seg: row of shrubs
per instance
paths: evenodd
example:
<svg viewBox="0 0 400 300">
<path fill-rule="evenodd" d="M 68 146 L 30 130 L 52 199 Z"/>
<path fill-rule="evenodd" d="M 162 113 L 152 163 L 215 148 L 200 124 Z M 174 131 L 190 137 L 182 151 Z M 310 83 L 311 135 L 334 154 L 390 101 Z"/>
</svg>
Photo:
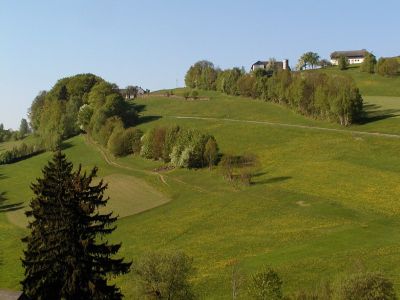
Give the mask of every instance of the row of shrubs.
<svg viewBox="0 0 400 300">
<path fill-rule="evenodd" d="M 314 289 L 301 289 L 296 292 L 284 293 L 283 288 L 284 282 L 276 271 L 270 267 L 266 267 L 250 275 L 244 274 L 237 263 L 233 263 L 229 274 L 232 299 L 244 299 L 277 300 L 281 299 L 292 300 L 356 300 L 393 300 L 397 299 L 392 282 L 378 272 L 359 272 L 347 275 L 332 282 L 324 282 Z M 193 259 L 182 252 L 168 253 L 153 252 L 148 254 L 136 263 L 135 274 L 139 284 L 137 292 L 144 299 L 183 299 L 187 300 L 201 298 L 196 295 L 193 284 L 196 271 L 193 263 Z"/>
<path fill-rule="evenodd" d="M 118 129 L 113 131 L 108 142 L 108 148 L 111 153 L 116 156 L 122 156 L 130 154 L 138 154 L 143 157 L 148 159 L 161 160 L 176 167 L 193 168 L 211 167 L 217 163 L 219 155 L 218 144 L 213 136 L 194 129 L 188 129 L 177 126 L 167 126 L 163 127 L 157 127 L 150 130 L 144 134 L 141 130 L 136 128 Z"/>
<path fill-rule="evenodd" d="M 8 164 L 16 162 L 30 157 L 43 152 L 45 150 L 41 147 L 36 145 L 28 145 L 24 143 L 23 143 L 17 147 L 13 147 L 13 149 L 9 150 L 6 151 L 0 154 L 0 164 Z"/>
<path fill-rule="evenodd" d="M 185 99 L 186 100 L 190 99 L 197 100 L 199 96 L 199 92 L 196 90 L 185 90 L 182 95 Z M 164 93 L 165 96 L 168 97 L 173 96 L 174 94 L 174 90 L 166 90 Z"/>
</svg>

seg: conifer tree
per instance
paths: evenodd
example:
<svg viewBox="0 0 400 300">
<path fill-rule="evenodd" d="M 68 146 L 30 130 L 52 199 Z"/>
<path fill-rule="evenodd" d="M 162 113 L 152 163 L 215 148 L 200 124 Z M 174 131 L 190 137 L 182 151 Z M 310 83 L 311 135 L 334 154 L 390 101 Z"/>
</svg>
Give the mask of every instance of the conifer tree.
<svg viewBox="0 0 400 300">
<path fill-rule="evenodd" d="M 123 262 L 123 259 L 114 259 L 113 255 L 117 253 L 121 245 L 113 245 L 104 240 L 104 236 L 113 232 L 116 227 L 112 225 L 117 219 L 110 214 L 100 214 L 99 208 L 105 206 L 109 198 L 104 198 L 104 192 L 107 187 L 102 181 L 96 185 L 91 183 L 97 172 L 96 167 L 88 175 L 82 172 L 80 167 L 74 172 L 72 163 L 68 162 L 64 154 L 58 151 L 53 158 L 43 170 L 43 178 L 38 179 L 31 187 L 34 193 L 34 197 L 30 204 L 31 210 L 26 213 L 31 219 L 28 227 L 31 231 L 30 235 L 22 239 L 27 245 L 22 262 L 25 269 L 25 277 L 22 283 L 24 294 L 32 299 L 64 299 L 68 300 L 93 299 L 119 299 L 123 297 L 118 287 L 108 284 L 109 275 L 117 275 L 127 273 L 131 264 Z"/>
</svg>

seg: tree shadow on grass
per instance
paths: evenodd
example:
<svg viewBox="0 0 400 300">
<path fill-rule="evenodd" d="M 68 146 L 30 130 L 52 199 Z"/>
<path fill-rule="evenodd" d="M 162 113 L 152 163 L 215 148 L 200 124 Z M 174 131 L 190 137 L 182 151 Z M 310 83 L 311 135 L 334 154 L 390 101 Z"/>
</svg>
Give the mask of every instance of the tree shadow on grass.
<svg viewBox="0 0 400 300">
<path fill-rule="evenodd" d="M 142 116 L 138 118 L 138 120 L 137 125 L 138 125 L 150 122 L 155 121 L 163 117 L 160 116 Z"/>
<path fill-rule="evenodd" d="M 293 178 L 290 176 L 280 176 L 278 177 L 274 177 L 259 181 L 256 181 L 252 182 L 252 185 L 269 184 L 281 182 L 286 181 Z"/>
<path fill-rule="evenodd" d="M 260 177 L 268 173 L 266 172 L 259 172 L 252 175 L 253 178 Z"/>
<path fill-rule="evenodd" d="M 161 118 L 162 118 L 162 116 L 154 115 L 144 116 L 140 116 L 140 113 L 146 111 L 146 106 L 147 105 L 134 103 L 132 104 L 136 112 L 139 114 L 136 125 L 138 125 L 150 122 L 155 121 Z"/>
<path fill-rule="evenodd" d="M 15 203 L 11 204 L 7 204 L 6 201 L 7 201 L 6 194 L 5 192 L 0 192 L 0 213 L 4 213 L 18 210 L 23 208 L 24 207 L 23 202 Z"/>
<path fill-rule="evenodd" d="M 133 106 L 135 110 L 138 114 L 144 111 L 145 111 L 146 105 L 142 104 L 140 104 L 134 103 Z"/>
<path fill-rule="evenodd" d="M 395 117 L 400 116 L 400 109 L 382 109 L 382 107 L 378 105 L 374 104 L 365 104 L 364 107 L 365 114 L 364 115 L 359 121 L 360 124 L 366 124 L 386 119 Z"/>
<path fill-rule="evenodd" d="M 60 146 L 61 151 L 62 150 L 65 150 L 69 148 L 73 147 L 73 144 L 69 142 L 63 141 Z"/>
</svg>

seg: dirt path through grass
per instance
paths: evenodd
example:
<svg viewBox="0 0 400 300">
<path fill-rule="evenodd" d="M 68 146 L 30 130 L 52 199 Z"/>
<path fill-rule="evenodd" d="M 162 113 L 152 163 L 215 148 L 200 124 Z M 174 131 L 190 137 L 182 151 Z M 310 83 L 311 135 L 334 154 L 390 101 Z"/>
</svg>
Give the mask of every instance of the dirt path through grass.
<svg viewBox="0 0 400 300">
<path fill-rule="evenodd" d="M 159 176 L 161 182 L 166 185 L 168 186 L 168 184 L 165 178 L 162 174 L 155 172 L 148 171 L 141 169 L 137 169 L 120 164 L 110 159 L 106 152 L 98 145 L 87 135 L 85 137 L 86 142 L 93 146 L 96 149 L 100 152 L 107 164 L 120 168 L 122 168 L 127 170 L 136 171 L 151 175 L 155 175 Z"/>
<path fill-rule="evenodd" d="M 85 137 L 85 141 L 89 144 L 91 145 L 100 152 L 107 164 L 114 166 L 118 168 L 122 168 L 128 170 L 134 171 L 141 172 L 145 174 L 159 176 L 160 181 L 164 184 L 168 186 L 170 185 L 167 183 L 166 176 L 157 172 L 134 168 L 124 165 L 118 163 L 112 160 L 104 150 L 102 147 L 97 144 L 91 139 L 86 135 Z M 183 184 L 192 188 L 198 191 L 199 192 L 209 193 L 210 192 L 198 186 L 190 184 L 179 179 L 168 177 L 172 180 L 181 184 Z"/>
<path fill-rule="evenodd" d="M 396 134 L 391 134 L 376 132 L 370 132 L 353 130 L 341 129 L 328 128 L 320 127 L 305 125 L 298 125 L 294 124 L 280 123 L 265 121 L 260 121 L 246 120 L 226 118 L 205 117 L 193 116 L 164 116 L 168 118 L 183 119 L 203 120 L 210 121 L 218 121 L 233 122 L 254 124 L 258 124 L 283 127 L 288 127 L 304 129 L 325 131 L 346 133 L 362 135 L 369 136 L 374 136 L 390 138 L 400 138 L 400 135 Z"/>
</svg>

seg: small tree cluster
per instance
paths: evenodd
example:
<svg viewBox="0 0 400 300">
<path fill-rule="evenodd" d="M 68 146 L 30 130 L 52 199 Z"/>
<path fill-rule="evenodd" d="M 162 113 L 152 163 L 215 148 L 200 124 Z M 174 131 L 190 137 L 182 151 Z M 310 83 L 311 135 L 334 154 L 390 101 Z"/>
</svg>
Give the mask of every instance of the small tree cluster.
<svg viewBox="0 0 400 300">
<path fill-rule="evenodd" d="M 383 76 L 395 76 L 399 74 L 400 69 L 400 65 L 398 59 L 393 57 L 394 58 L 381 58 L 378 60 L 377 67 L 377 73 Z"/>
<path fill-rule="evenodd" d="M 191 99 L 196 100 L 198 99 L 199 93 L 197 90 L 191 90 L 193 91 L 187 90 L 186 89 L 183 93 L 183 98 L 184 96 L 185 100 L 187 100 L 191 98 Z"/>
<path fill-rule="evenodd" d="M 216 85 L 216 90 L 225 93 L 229 95 L 240 95 L 237 84 L 238 80 L 245 74 L 244 70 L 236 67 L 236 68 L 224 70 L 219 73 L 217 78 Z"/>
<path fill-rule="evenodd" d="M 361 64 L 360 71 L 363 72 L 369 73 L 371 74 L 375 72 L 375 70 L 377 62 L 376 58 L 373 54 L 368 52 L 365 57 L 363 63 Z"/>
<path fill-rule="evenodd" d="M 393 300 L 397 299 L 394 289 L 393 283 L 380 273 L 378 272 L 362 272 L 354 274 L 348 274 L 332 283 L 328 282 L 324 282 L 312 290 L 301 290 L 293 293 L 285 297 L 285 299 L 292 300 L 340 300 L 383 300 L 381 299 Z"/>
<path fill-rule="evenodd" d="M 119 88 L 114 84 L 109 83 L 98 77 L 92 74 L 80 74 L 74 76 L 61 79 L 57 82 L 49 92 L 40 92 L 38 96 L 34 99 L 29 111 L 29 116 L 32 129 L 41 139 L 44 146 L 48 149 L 53 150 L 59 147 L 63 139 L 70 137 L 79 133 L 83 130 L 90 134 L 95 140 L 106 146 L 111 135 L 110 128 L 110 124 L 118 119 L 123 127 L 128 127 L 133 125 L 137 119 L 137 115 L 133 104 L 126 102 L 120 92 Z M 21 128 L 24 132 L 27 125 L 21 123 Z M 127 89 L 129 93 L 134 92 Z"/>
<path fill-rule="evenodd" d="M 15 131 L 11 129 L 5 129 L 3 124 L 1 122 L 0 125 L 0 142 L 15 141 L 23 139 L 25 135 L 25 133 L 21 133 L 21 131 Z M 29 133 L 29 128 L 28 131 Z"/>
<path fill-rule="evenodd" d="M 347 126 L 354 122 L 359 120 L 363 115 L 363 100 L 359 91 L 354 82 L 351 78 L 344 76 L 328 75 L 321 73 L 316 73 L 296 74 L 285 71 L 274 74 L 271 78 L 265 78 L 260 82 L 258 94 L 264 99 L 270 101 L 285 104 L 301 114 L 315 118 L 334 121 L 342 125 Z"/>
<path fill-rule="evenodd" d="M 186 86 L 194 89 L 196 88 L 206 90 L 214 90 L 215 88 L 217 78 L 219 71 L 214 66 L 211 62 L 203 60 L 196 63 L 190 67 L 185 77 L 185 82 Z"/>
<path fill-rule="evenodd" d="M 108 150 L 115 156 L 124 156 L 130 154 L 138 154 L 140 151 L 141 143 L 141 139 L 143 132 L 139 129 L 133 127 L 126 129 L 121 129 L 121 128 L 114 130 L 109 139 L 107 145 Z"/>
<path fill-rule="evenodd" d="M 138 93 L 138 88 L 139 87 L 130 85 L 126 87 L 122 94 L 126 99 L 135 99 L 137 97 Z"/>
<path fill-rule="evenodd" d="M 252 178 L 256 172 L 259 168 L 259 161 L 256 155 L 250 154 L 240 156 L 226 155 L 222 156 L 221 163 L 220 162 L 222 173 L 224 178 L 231 182 L 236 183 L 241 183 L 245 185 L 250 185 L 252 181 Z"/>
<path fill-rule="evenodd" d="M 305 53 L 300 57 L 298 65 L 300 68 L 298 69 L 305 69 L 309 68 L 313 69 L 317 66 L 318 66 L 320 61 L 320 57 L 317 53 L 309 51 Z"/>
<path fill-rule="evenodd" d="M 251 298 L 257 300 L 278 300 L 283 299 L 282 288 L 283 283 L 279 276 L 273 269 L 269 268 L 265 268 L 265 269 L 252 275 L 248 287 L 248 292 Z"/>
<path fill-rule="evenodd" d="M 190 280 L 194 273 L 193 260 L 192 258 L 181 252 L 175 253 L 151 253 L 142 258 L 137 264 L 135 272 L 139 280 L 140 286 L 140 293 L 143 298 L 156 300 L 163 299 L 189 300 L 194 298 L 194 294 L 191 285 Z"/>
<path fill-rule="evenodd" d="M 218 155 L 218 146 L 214 137 L 203 133 L 197 130 L 186 129 L 175 126 L 171 126 L 169 127 L 157 127 L 152 129 L 145 134 L 142 139 L 142 146 L 140 154 L 144 157 L 149 159 L 162 160 L 167 163 L 169 161 L 174 167 L 199 168 L 206 166 L 210 167 L 217 163 Z"/>
<path fill-rule="evenodd" d="M 351 300 L 355 299 L 362 300 L 379 300 L 383 299 L 390 300 L 396 300 L 397 298 L 394 290 L 393 283 L 386 278 L 380 273 L 368 272 L 363 273 L 359 273 L 347 276 L 340 281 L 334 291 L 332 299 L 336 299 Z"/>
</svg>

